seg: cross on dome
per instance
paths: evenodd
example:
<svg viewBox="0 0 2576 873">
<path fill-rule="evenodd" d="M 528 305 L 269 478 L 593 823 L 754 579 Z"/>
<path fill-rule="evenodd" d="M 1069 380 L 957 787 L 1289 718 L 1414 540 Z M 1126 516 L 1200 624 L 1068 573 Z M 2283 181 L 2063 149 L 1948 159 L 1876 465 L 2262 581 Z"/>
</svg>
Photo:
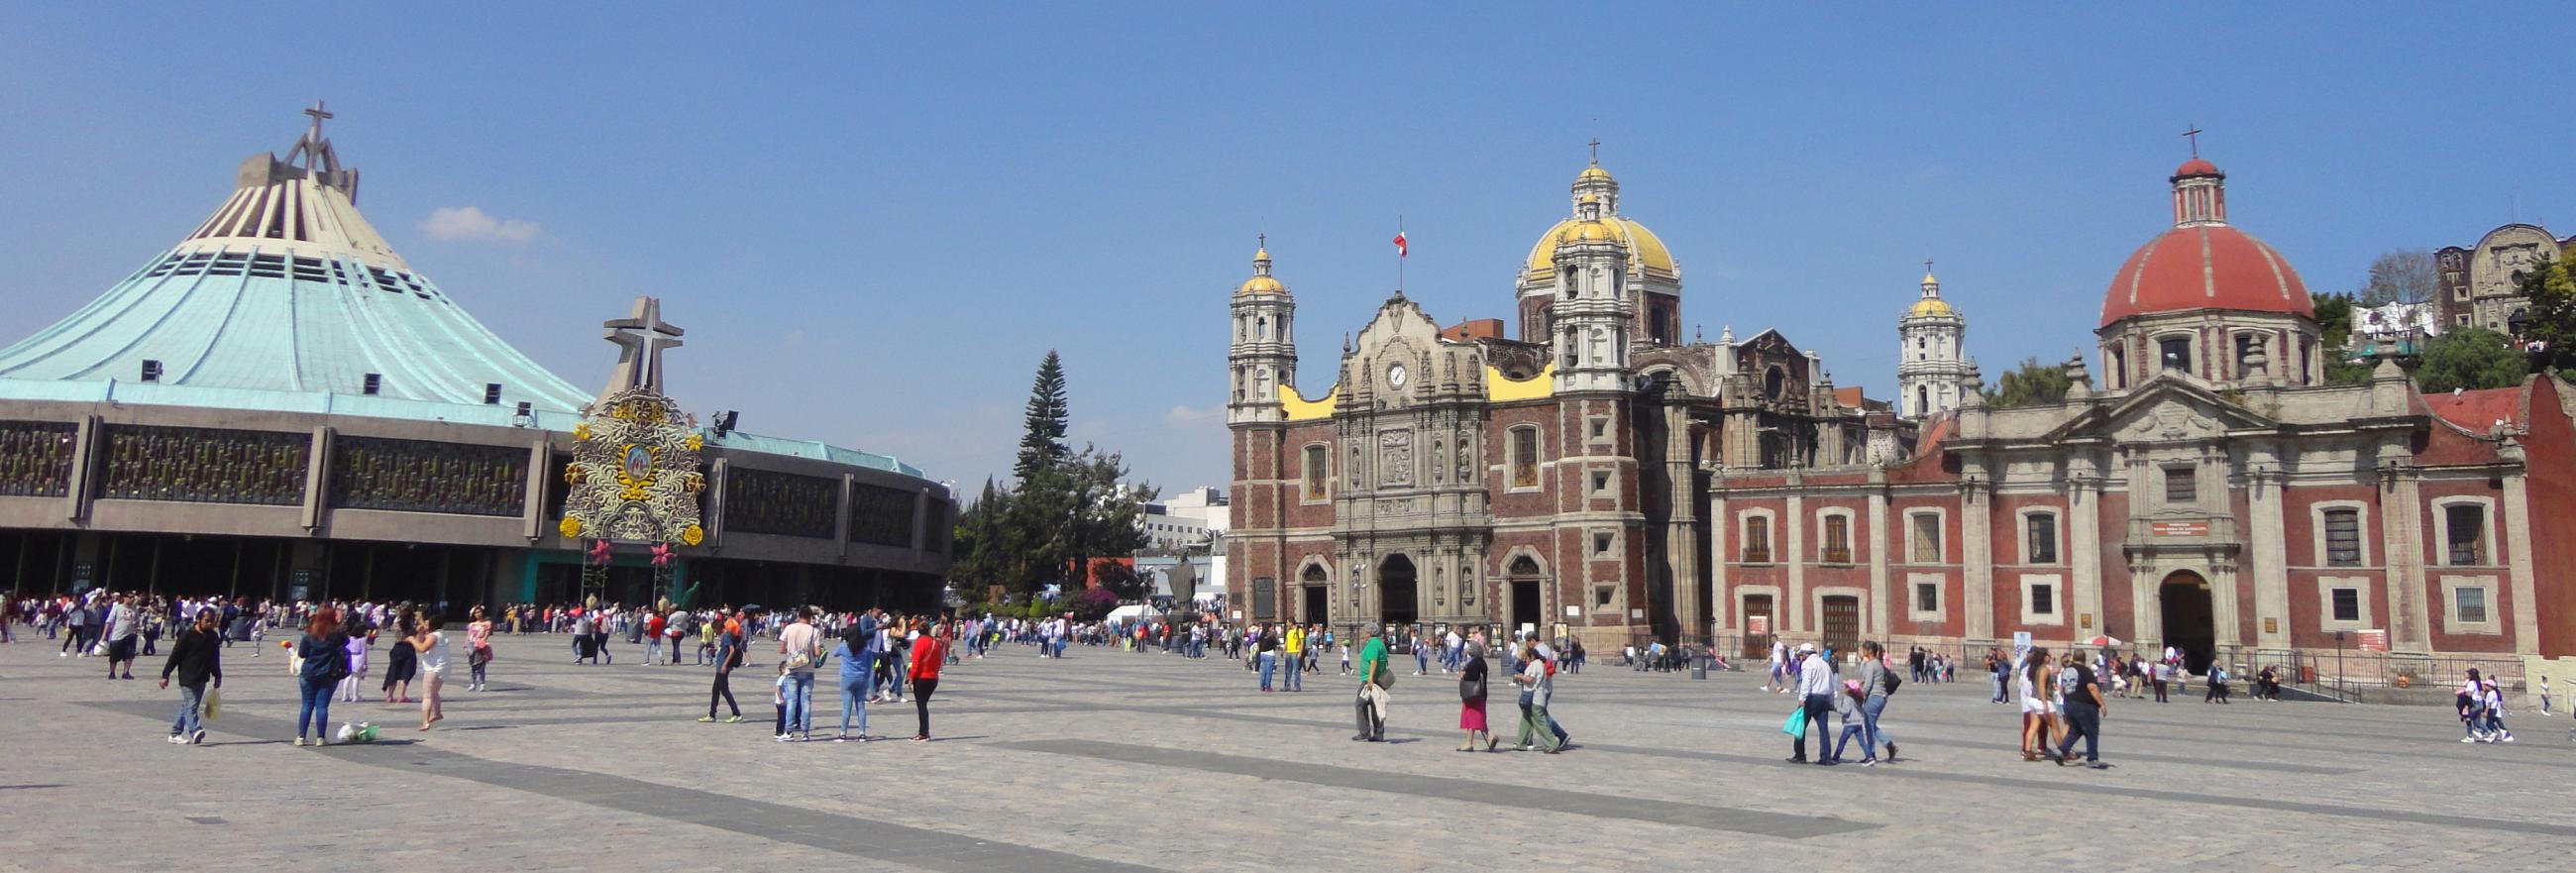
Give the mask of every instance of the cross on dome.
<svg viewBox="0 0 2576 873">
<path fill-rule="evenodd" d="M 2197 147 L 2197 136 L 2204 132 L 2194 124 L 2187 124 L 2187 129 L 2181 134 L 2189 141 L 2191 157 L 2198 158 Z"/>
</svg>

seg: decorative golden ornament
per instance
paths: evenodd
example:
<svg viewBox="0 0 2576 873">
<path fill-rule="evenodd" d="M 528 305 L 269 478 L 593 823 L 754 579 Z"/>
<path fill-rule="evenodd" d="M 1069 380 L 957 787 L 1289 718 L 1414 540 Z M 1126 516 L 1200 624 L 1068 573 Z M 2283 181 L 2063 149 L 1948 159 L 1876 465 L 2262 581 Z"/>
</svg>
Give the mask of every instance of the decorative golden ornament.
<svg viewBox="0 0 2576 873">
<path fill-rule="evenodd" d="M 565 539 L 578 539 L 582 531 L 582 523 L 578 518 L 566 517 L 559 524 L 558 531 Z"/>
<path fill-rule="evenodd" d="M 684 444 L 689 451 L 693 452 L 700 451 L 704 445 L 704 439 L 702 435 L 693 433 L 684 439 Z"/>
<path fill-rule="evenodd" d="M 680 537 L 682 544 L 689 546 L 696 546 L 702 544 L 704 537 L 704 532 L 701 526 L 692 524 L 683 530 Z"/>
<path fill-rule="evenodd" d="M 592 432 L 590 426 L 587 422 L 581 422 L 576 424 L 572 431 L 573 438 L 577 441 L 587 441 L 591 436 Z"/>
</svg>

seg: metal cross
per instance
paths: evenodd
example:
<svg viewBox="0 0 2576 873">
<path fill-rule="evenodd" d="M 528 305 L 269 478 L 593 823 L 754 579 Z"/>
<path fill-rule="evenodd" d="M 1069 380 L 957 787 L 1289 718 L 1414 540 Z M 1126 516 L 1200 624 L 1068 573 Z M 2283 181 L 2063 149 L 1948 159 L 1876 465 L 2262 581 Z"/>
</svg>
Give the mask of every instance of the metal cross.
<svg viewBox="0 0 2576 873">
<path fill-rule="evenodd" d="M 2187 130 L 2181 134 L 2190 141 L 2191 156 L 2197 159 L 2197 142 L 2196 137 L 2200 134 L 2204 132 L 2195 125 L 2187 125 Z"/>
<path fill-rule="evenodd" d="M 1588 142 L 1591 154 L 1591 165 L 1598 166 L 1598 148 L 1601 143 L 1596 136 Z"/>
</svg>

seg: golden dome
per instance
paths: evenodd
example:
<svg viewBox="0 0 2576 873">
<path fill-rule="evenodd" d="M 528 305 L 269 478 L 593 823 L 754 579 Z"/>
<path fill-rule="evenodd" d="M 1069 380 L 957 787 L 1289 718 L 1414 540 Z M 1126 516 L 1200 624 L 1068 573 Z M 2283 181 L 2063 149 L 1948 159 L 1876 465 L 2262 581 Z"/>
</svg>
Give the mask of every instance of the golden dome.
<svg viewBox="0 0 2576 873">
<path fill-rule="evenodd" d="M 1593 179 L 1612 180 L 1611 175 L 1596 164 L 1582 171 L 1578 178 L 1578 181 Z"/>
<path fill-rule="evenodd" d="M 1580 219 L 1566 219 L 1549 228 L 1539 239 L 1525 262 L 1525 269 L 1529 275 L 1542 280 L 1553 275 L 1553 253 L 1561 235 L 1581 225 L 1593 225 L 1609 235 L 1603 238 L 1625 242 L 1632 258 L 1649 271 L 1659 271 L 1667 275 L 1677 275 L 1677 270 L 1670 252 L 1658 237 L 1642 225 L 1625 217 L 1614 216 L 1589 223 Z"/>
<path fill-rule="evenodd" d="M 1576 222 L 1557 237 L 1557 243 L 1617 241 L 1621 236 L 1610 221 L 1593 220 Z"/>
<path fill-rule="evenodd" d="M 1238 288 L 1237 296 L 1261 294 L 1285 294 L 1284 285 L 1275 278 L 1265 275 L 1257 275 L 1247 280 Z"/>
<path fill-rule="evenodd" d="M 1920 300 L 1909 309 L 1909 317 L 1956 317 L 1956 310 L 1944 300 L 1937 298 L 1925 298 Z"/>
</svg>

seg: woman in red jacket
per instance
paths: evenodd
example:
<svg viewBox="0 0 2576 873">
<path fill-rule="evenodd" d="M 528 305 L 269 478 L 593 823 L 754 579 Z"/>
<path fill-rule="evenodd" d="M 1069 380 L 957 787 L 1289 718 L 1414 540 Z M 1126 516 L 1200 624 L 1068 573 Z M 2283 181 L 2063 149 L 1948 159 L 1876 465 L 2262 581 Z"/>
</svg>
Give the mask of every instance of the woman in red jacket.
<svg viewBox="0 0 2576 873">
<path fill-rule="evenodd" d="M 940 666 L 944 663 L 947 644 L 942 638 L 944 629 L 921 618 L 913 622 L 915 637 L 911 645 L 908 678 L 912 681 L 918 716 L 918 730 L 913 742 L 929 741 L 929 701 L 938 684 Z"/>
</svg>

